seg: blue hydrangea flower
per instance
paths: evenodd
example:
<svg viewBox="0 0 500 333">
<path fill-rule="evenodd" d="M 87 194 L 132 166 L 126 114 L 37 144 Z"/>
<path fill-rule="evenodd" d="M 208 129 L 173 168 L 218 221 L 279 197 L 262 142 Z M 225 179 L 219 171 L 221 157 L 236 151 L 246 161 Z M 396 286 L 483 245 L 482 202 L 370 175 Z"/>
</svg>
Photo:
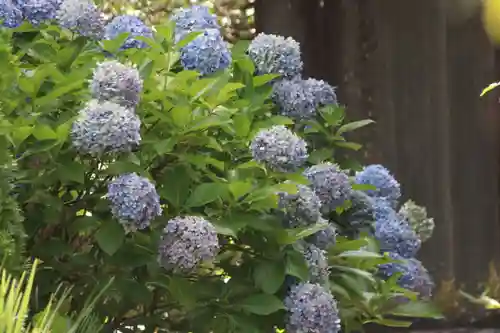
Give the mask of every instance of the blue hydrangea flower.
<svg viewBox="0 0 500 333">
<path fill-rule="evenodd" d="M 260 130 L 251 142 L 250 149 L 254 160 L 264 163 L 271 169 L 282 172 L 292 172 L 296 170 L 304 164 L 308 158 L 307 147 L 307 143 L 302 139 L 282 125 L 277 125 L 268 129 Z"/>
<path fill-rule="evenodd" d="M 187 45 L 181 49 L 181 53 L 180 57 L 181 63 L 184 69 L 197 71 L 203 75 L 208 75 L 227 68 L 231 63 L 231 54 L 226 43 L 218 30 L 211 29 L 206 31 L 201 35 L 197 37 Z"/>
<path fill-rule="evenodd" d="M 133 67 L 128 67 L 114 60 L 110 60 L 99 64 L 94 71 L 92 80 L 90 85 L 90 89 L 93 97 L 101 101 L 112 101 L 126 107 L 134 107 L 138 104 L 143 87 L 143 82 L 137 69 Z"/>
<path fill-rule="evenodd" d="M 18 8 L 20 8 L 24 16 L 29 22 L 35 26 L 41 24 L 42 22 L 54 20 L 56 17 L 56 13 L 59 8 L 61 4 L 61 0 L 16 0 L 14 1 Z"/>
<path fill-rule="evenodd" d="M 155 187 L 147 178 L 141 177 L 134 173 L 128 173 L 120 176 L 112 181 L 108 186 L 108 190 L 107 197 L 110 202 L 112 215 L 122 223 L 127 231 L 132 231 L 141 230 L 147 228 L 155 217 L 162 215 L 162 210 L 160 206 L 160 198 L 156 191 Z"/>
<path fill-rule="evenodd" d="M 140 48 L 144 48 L 148 47 L 147 43 L 141 40 L 134 38 L 140 36 L 152 39 L 153 37 L 153 33 L 150 27 L 146 26 L 142 20 L 135 16 L 129 15 L 122 15 L 114 18 L 111 22 L 106 25 L 104 35 L 104 39 L 108 40 L 112 40 L 116 38 L 120 35 L 124 33 L 129 33 L 127 38 L 121 47 L 121 49 Z"/>
<path fill-rule="evenodd" d="M 77 119 L 73 124 L 71 132 L 72 143 L 76 150 L 82 153 L 93 155 L 98 155 L 106 153 L 129 152 L 138 146 L 141 140 L 140 129 L 140 121 L 136 114 L 131 110 L 112 102 L 99 102 L 96 100 L 91 100 L 83 110 L 81 110 Z"/>
<path fill-rule="evenodd" d="M 328 282 L 330 272 L 328 262 L 325 251 L 312 244 L 306 244 L 303 252 L 309 271 L 309 282 L 323 284 Z"/>
<path fill-rule="evenodd" d="M 397 262 L 388 263 L 388 264 L 379 265 L 379 274 L 387 279 L 398 273 L 402 275 L 398 279 L 398 283 L 401 287 L 417 293 L 421 299 L 428 299 L 432 296 L 432 292 L 435 285 L 427 270 L 420 261 L 414 258 L 406 259 L 395 253 L 390 253 L 390 257 Z"/>
<path fill-rule="evenodd" d="M 341 328 L 338 309 L 336 300 L 330 292 L 319 284 L 301 283 L 291 288 L 287 296 L 284 301 L 285 307 L 288 313 L 286 323 L 286 331 L 293 333 L 339 333 Z"/>
<path fill-rule="evenodd" d="M 56 19 L 60 25 L 83 36 L 98 39 L 102 37 L 104 30 L 104 19 L 101 11 L 96 6 L 92 0 L 63 0 L 63 1 L 56 14 Z"/>
<path fill-rule="evenodd" d="M 328 105 L 336 105 L 338 104 L 337 100 L 337 96 L 335 90 L 331 85 L 326 82 L 322 80 L 318 80 L 313 78 L 308 78 L 310 79 L 304 80 L 304 85 L 306 89 L 312 93 L 314 99 L 314 103 L 316 108 Z"/>
<path fill-rule="evenodd" d="M 178 10 L 172 15 L 171 19 L 175 24 L 175 41 L 176 43 L 183 39 L 188 34 L 192 32 L 209 30 L 210 29 L 220 29 L 216 16 L 210 13 L 209 8 L 205 6 L 196 5 L 186 8 L 182 8 Z"/>
<path fill-rule="evenodd" d="M 312 166 L 305 170 L 304 174 L 309 180 L 313 189 L 322 202 L 322 209 L 324 213 L 335 211 L 336 208 L 342 205 L 345 201 L 350 199 L 352 192 L 352 188 L 347 174 L 341 170 L 337 165 L 330 163 L 325 163 Z"/>
<path fill-rule="evenodd" d="M 284 211 L 287 227 L 295 228 L 308 226 L 317 222 L 321 218 L 321 214 L 320 210 L 321 206 L 321 202 L 314 192 L 307 186 L 299 184 L 297 187 L 297 193 L 293 194 L 282 192 L 278 193 L 279 198 L 278 207 Z"/>
<path fill-rule="evenodd" d="M 321 249 L 325 251 L 336 244 L 337 231 L 335 227 L 330 223 L 327 228 L 319 231 L 307 238 L 307 241 Z M 328 221 L 324 220 L 325 223 L 328 223 Z"/>
<path fill-rule="evenodd" d="M 0 0 L 0 20 L 2 21 L 2 25 L 9 28 L 15 28 L 22 24 L 23 16 L 21 10 L 10 0 Z"/>
<path fill-rule="evenodd" d="M 213 260 L 217 254 L 220 248 L 217 233 L 213 225 L 201 216 L 187 216 L 183 217 L 176 217 L 170 220 L 164 230 L 160 243 L 158 256 L 158 260 L 161 266 L 170 271 L 187 273 L 192 271 L 201 263 Z"/>
<path fill-rule="evenodd" d="M 380 199 L 376 200 L 374 205 L 375 225 L 375 238 L 379 241 L 380 245 L 381 251 L 386 252 L 394 252 L 405 258 L 409 258 L 414 257 L 420 248 L 421 244 L 420 240 L 414 231 L 409 225 L 407 221 L 403 219 L 399 215 L 391 206 L 387 200 Z"/>
<path fill-rule="evenodd" d="M 303 68 L 303 64 L 301 57 L 300 44 L 290 37 L 286 38 L 270 34 L 259 33 L 252 41 L 248 49 L 248 54 L 255 66 L 256 70 L 256 74 L 260 75 L 265 74 L 278 74 L 285 78 L 293 78 L 301 74 Z"/>
<path fill-rule="evenodd" d="M 394 207 L 401 196 L 400 184 L 391 174 L 388 169 L 380 165 L 375 164 L 364 167 L 363 170 L 356 174 L 356 183 L 361 184 L 373 185 L 377 189 L 365 191 L 367 194 L 374 197 L 380 197 L 385 198 L 390 201 Z"/>
</svg>

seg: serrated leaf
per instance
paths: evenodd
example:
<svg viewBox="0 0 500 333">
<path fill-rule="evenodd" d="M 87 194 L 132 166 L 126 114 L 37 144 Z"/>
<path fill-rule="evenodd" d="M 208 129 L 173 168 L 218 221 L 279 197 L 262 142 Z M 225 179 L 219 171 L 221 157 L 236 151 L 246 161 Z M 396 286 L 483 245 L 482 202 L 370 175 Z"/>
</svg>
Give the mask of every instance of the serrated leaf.
<svg viewBox="0 0 500 333">
<path fill-rule="evenodd" d="M 238 305 L 244 310 L 257 315 L 262 315 L 264 316 L 269 315 L 285 308 L 283 303 L 280 299 L 273 295 L 267 294 L 256 294 L 248 297 L 242 300 Z"/>
<path fill-rule="evenodd" d="M 260 288 L 263 291 L 268 294 L 273 294 L 278 291 L 285 279 L 285 268 L 282 262 L 261 261 L 254 267 L 253 276 L 256 287 Z"/>
<path fill-rule="evenodd" d="M 110 256 L 114 254 L 120 248 L 124 241 L 125 237 L 125 232 L 123 226 L 115 220 L 111 220 L 103 223 L 101 227 L 97 232 L 95 236 L 97 243 L 102 250 Z"/>
</svg>

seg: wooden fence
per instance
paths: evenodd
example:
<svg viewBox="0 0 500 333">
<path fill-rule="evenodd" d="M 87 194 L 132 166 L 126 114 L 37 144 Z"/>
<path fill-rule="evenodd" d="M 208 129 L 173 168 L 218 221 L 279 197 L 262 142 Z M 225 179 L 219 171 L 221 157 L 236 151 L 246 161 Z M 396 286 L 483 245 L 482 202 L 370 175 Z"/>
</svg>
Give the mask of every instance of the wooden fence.
<svg viewBox="0 0 500 333">
<path fill-rule="evenodd" d="M 353 119 L 373 118 L 377 124 L 359 133 L 356 138 L 367 145 L 367 153 L 362 157 L 366 163 L 382 163 L 392 170 L 403 185 L 404 195 L 426 206 L 437 224 L 434 236 L 422 249 L 420 257 L 437 280 L 453 278 L 471 288 L 477 287 L 477 283 L 487 279 L 489 262 L 500 260 L 499 175 L 500 150 L 499 143 L 500 105 L 493 94 L 485 98 L 478 98 L 482 89 L 499 76 L 500 62 L 495 62 L 495 51 L 485 36 L 478 11 L 457 21 L 453 16 L 445 0 L 256 0 L 256 23 L 258 31 L 295 37 L 302 45 L 307 75 L 324 79 L 338 87 L 340 101 L 348 107 L 348 116 Z"/>
</svg>

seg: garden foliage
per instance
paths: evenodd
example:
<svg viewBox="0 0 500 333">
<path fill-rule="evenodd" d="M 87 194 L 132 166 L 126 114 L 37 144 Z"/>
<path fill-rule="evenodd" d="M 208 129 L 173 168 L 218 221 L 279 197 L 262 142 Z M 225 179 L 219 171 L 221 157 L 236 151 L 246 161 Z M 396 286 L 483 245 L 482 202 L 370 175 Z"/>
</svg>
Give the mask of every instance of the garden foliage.
<svg viewBox="0 0 500 333">
<path fill-rule="evenodd" d="M 134 331 L 131 327 L 145 326 L 148 331 L 185 332 L 310 332 L 323 333 L 356 330 L 369 321 L 389 326 L 407 326 L 412 323 L 400 317 L 433 317 L 437 315 L 427 301 L 433 285 L 425 269 L 415 257 L 421 242 L 405 214 L 396 212 L 401 194 L 400 186 L 387 169 L 377 164 L 357 170 L 344 153 L 362 148 L 360 144 L 348 141 L 345 135 L 372 122 L 366 119 L 347 123 L 344 108 L 338 104 L 334 88 L 322 80 L 303 78 L 299 44 L 290 38 L 261 34 L 252 41 L 229 46 L 221 37 L 215 18 L 203 7 L 194 7 L 175 13 L 170 23 L 150 28 L 135 16 L 117 16 L 105 22 L 89 0 L 31 0 L 9 3 L 0 14 L 5 22 L 0 34 L 2 135 L 17 165 L 11 196 L 2 192 L 1 200 L 16 198 L 24 219 L 27 256 L 41 258 L 33 312 L 49 300 L 59 282 L 73 286 L 71 294 L 62 311 L 69 314 L 82 310 L 87 295 L 115 278 L 95 307 L 95 314 L 105 325 L 104 330 Z"/>
</svg>

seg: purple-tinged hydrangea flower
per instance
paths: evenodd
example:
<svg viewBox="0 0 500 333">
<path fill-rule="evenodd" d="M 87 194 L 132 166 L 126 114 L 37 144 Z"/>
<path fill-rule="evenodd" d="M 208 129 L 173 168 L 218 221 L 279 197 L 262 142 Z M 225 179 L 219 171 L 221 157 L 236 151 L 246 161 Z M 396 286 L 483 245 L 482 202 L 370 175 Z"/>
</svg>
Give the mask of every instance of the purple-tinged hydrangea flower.
<svg viewBox="0 0 500 333">
<path fill-rule="evenodd" d="M 298 77 L 293 79 L 286 79 L 278 81 L 273 85 L 273 90 L 272 97 L 273 101 L 279 108 L 281 114 L 298 120 L 309 119 L 315 116 L 319 108 L 326 105 L 337 104 L 337 100 L 334 88 L 327 83 L 321 80 L 311 79 L 303 80 Z"/>
<path fill-rule="evenodd" d="M 56 14 L 56 19 L 61 26 L 87 37 L 97 39 L 101 38 L 104 32 L 104 18 L 101 12 L 97 7 L 92 0 L 63 0 L 63 1 Z"/>
<path fill-rule="evenodd" d="M 93 97 L 101 101 L 112 101 L 126 107 L 134 107 L 138 104 L 143 87 L 143 82 L 140 76 L 139 71 L 135 68 L 124 65 L 117 61 L 111 60 L 99 64 L 94 71 L 92 80 L 90 85 L 90 89 Z"/>
<path fill-rule="evenodd" d="M 309 180 L 313 189 L 322 202 L 322 209 L 325 214 L 333 211 L 338 207 L 344 204 L 345 200 L 350 200 L 352 192 L 352 188 L 347 174 L 340 169 L 337 165 L 330 163 L 325 163 L 312 166 L 305 170 L 304 174 Z"/>
<path fill-rule="evenodd" d="M 21 10 L 25 19 L 35 26 L 47 21 L 55 20 L 57 11 L 61 4 L 61 0 L 15 0 L 14 2 Z"/>
<path fill-rule="evenodd" d="M 335 227 L 330 223 L 327 228 L 319 231 L 312 235 L 307 238 L 307 241 L 321 249 L 327 251 L 332 245 L 333 247 L 336 243 L 337 231 Z M 328 223 L 328 221 L 324 220 L 325 223 Z"/>
<path fill-rule="evenodd" d="M 328 262 L 325 251 L 312 244 L 306 244 L 303 251 L 306 262 L 309 270 L 309 282 L 323 284 L 328 282 L 330 272 Z"/>
<path fill-rule="evenodd" d="M 209 8 L 205 6 L 194 5 L 190 7 L 179 9 L 172 15 L 171 19 L 175 24 L 175 41 L 176 43 L 183 39 L 188 34 L 192 32 L 203 31 L 211 29 L 220 29 L 216 16 L 210 13 Z"/>
<path fill-rule="evenodd" d="M 284 301 L 285 307 L 287 311 L 286 331 L 292 333 L 339 333 L 341 328 L 338 309 L 336 300 L 328 290 L 318 284 L 302 283 L 291 288 L 287 296 Z"/>
<path fill-rule="evenodd" d="M 200 264 L 214 259 L 220 248 L 217 233 L 213 225 L 203 217 L 199 216 L 187 216 L 183 217 L 176 217 L 170 220 L 164 229 L 162 238 L 160 242 L 158 260 L 161 266 L 170 271 L 187 273 L 192 271 Z"/>
<path fill-rule="evenodd" d="M 395 253 L 390 253 L 390 257 L 397 262 L 379 265 L 379 274 L 387 279 L 398 273 L 402 275 L 398 279 L 398 283 L 401 287 L 417 293 L 421 299 L 428 299 L 432 296 L 432 292 L 434 287 L 434 283 L 427 270 L 420 261 L 414 258 L 406 259 Z"/>
<path fill-rule="evenodd" d="M 137 115 L 130 109 L 121 106 L 115 103 L 106 101 L 102 103 L 96 100 L 92 100 L 81 110 L 77 119 L 73 124 L 71 132 L 72 143 L 76 150 L 82 153 L 93 155 L 99 155 L 105 153 L 128 152 L 132 150 L 138 146 L 141 140 L 140 129 L 141 122 Z"/>
<path fill-rule="evenodd" d="M 128 173 L 120 176 L 112 181 L 108 186 L 108 190 L 107 197 L 111 204 L 111 211 L 114 217 L 117 218 L 127 231 L 132 231 L 141 230 L 147 228 L 155 217 L 162 215 L 162 210 L 160 206 L 160 198 L 156 191 L 155 187 L 147 178 L 141 177 L 134 173 Z"/>
<path fill-rule="evenodd" d="M 374 207 L 375 223 L 375 238 L 379 241 L 381 251 L 386 252 L 394 252 L 405 258 L 409 258 L 414 257 L 420 248 L 421 244 L 420 240 L 414 231 L 409 225 L 406 220 L 402 219 L 393 208 L 392 208 L 387 200 L 379 199 L 375 201 Z"/>
<path fill-rule="evenodd" d="M 252 41 L 248 49 L 248 54 L 255 66 L 256 70 L 256 74 L 260 75 L 267 74 L 280 74 L 282 77 L 291 79 L 301 74 L 303 68 L 303 64 L 301 57 L 300 44 L 290 37 L 286 38 L 270 34 L 259 33 Z"/>
<path fill-rule="evenodd" d="M 365 184 L 375 186 L 376 190 L 367 190 L 366 193 L 373 197 L 379 197 L 386 198 L 394 207 L 397 203 L 397 202 L 401 196 L 400 184 L 391 174 L 388 169 L 387 169 L 381 165 L 376 164 L 364 167 L 363 170 L 356 174 L 356 183 L 361 184 Z"/>
<path fill-rule="evenodd" d="M 153 33 L 150 27 L 146 26 L 142 20 L 135 16 L 129 15 L 122 15 L 114 18 L 111 22 L 106 25 L 104 35 L 104 39 L 108 40 L 112 40 L 124 33 L 128 33 L 129 34 L 127 38 L 121 47 L 121 49 L 140 48 L 144 48 L 148 47 L 147 43 L 141 40 L 136 39 L 135 37 L 143 37 L 153 39 Z"/>
<path fill-rule="evenodd" d="M 267 129 L 261 130 L 254 138 L 251 143 L 250 147 L 254 160 L 264 163 L 271 169 L 282 172 L 291 172 L 295 171 L 305 163 L 308 157 L 307 147 L 307 143 L 294 133 L 282 125 L 277 125 Z"/>
<path fill-rule="evenodd" d="M 279 198 L 278 207 L 283 210 L 287 226 L 292 228 L 308 226 L 317 222 L 321 218 L 321 214 L 320 210 L 321 206 L 321 202 L 314 192 L 307 186 L 299 184 L 297 187 L 297 193 L 291 194 L 283 192 L 278 193 Z"/>
<path fill-rule="evenodd" d="M 0 0 L 0 21 L 2 21 L 2 26 L 10 28 L 15 28 L 22 24 L 23 19 L 23 15 L 20 9 L 10 0 Z"/>
<path fill-rule="evenodd" d="M 203 75 L 208 75 L 224 69 L 228 68 L 231 63 L 231 53 L 228 48 L 227 41 L 226 43 L 218 30 L 211 29 L 206 31 L 182 48 L 180 56 L 181 63 L 184 69 L 197 71 Z"/>
</svg>

